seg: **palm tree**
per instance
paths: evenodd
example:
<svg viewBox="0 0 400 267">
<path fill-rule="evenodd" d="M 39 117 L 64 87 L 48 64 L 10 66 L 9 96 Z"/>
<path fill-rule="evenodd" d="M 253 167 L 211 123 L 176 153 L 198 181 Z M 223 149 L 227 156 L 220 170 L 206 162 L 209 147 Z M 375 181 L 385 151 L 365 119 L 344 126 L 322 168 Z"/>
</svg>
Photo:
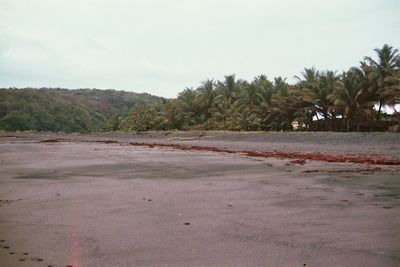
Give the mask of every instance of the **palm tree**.
<svg viewBox="0 0 400 267">
<path fill-rule="evenodd" d="M 380 49 L 378 48 L 374 49 L 375 53 L 376 52 L 379 59 L 378 62 L 374 60 L 370 57 L 365 57 L 364 59 L 372 66 L 379 69 L 382 74 L 385 75 L 391 75 L 397 70 L 399 70 L 400 66 L 400 57 L 399 50 L 392 47 L 386 44 Z"/>
<path fill-rule="evenodd" d="M 260 98 L 260 94 L 259 89 L 256 85 L 252 83 L 252 84 L 245 84 L 240 92 L 239 98 L 238 100 L 242 109 L 248 109 L 249 111 L 253 111 L 258 102 Z"/>
<path fill-rule="evenodd" d="M 294 108 L 296 101 L 295 97 L 293 96 L 294 88 L 290 86 L 286 83 L 286 79 L 280 77 L 274 78 L 274 93 L 272 96 L 271 103 L 272 105 L 270 118 L 272 119 L 271 126 L 274 130 L 283 130 L 292 129 L 292 123 L 295 116 L 296 108 Z"/>
<path fill-rule="evenodd" d="M 334 130 L 336 126 L 335 125 L 337 114 L 329 109 L 334 104 L 332 100 L 329 96 L 338 88 L 340 80 L 340 76 L 337 75 L 336 72 L 331 71 L 327 71 L 320 74 L 319 92 L 314 101 L 317 111 L 323 116 L 325 123 L 324 122 L 325 129 Z"/>
<path fill-rule="evenodd" d="M 296 120 L 307 125 L 310 131 L 312 129 L 313 121 L 314 116 L 319 120 L 319 112 L 318 107 L 315 103 L 318 101 L 318 97 L 320 93 L 320 73 L 313 67 L 311 68 L 305 68 L 302 73 L 302 78 L 295 76 L 298 81 L 297 86 L 294 87 L 294 94 L 296 101 L 294 104 L 297 111 L 295 112 Z"/>
<path fill-rule="evenodd" d="M 333 104 L 332 100 L 327 97 L 334 92 L 337 89 L 340 78 L 334 71 L 327 71 L 323 73 L 321 73 L 320 78 L 319 91 L 314 102 L 318 111 L 322 114 L 325 120 L 330 119 L 335 116 L 333 115 L 335 114 L 330 114 L 329 111 L 329 107 L 333 105 Z"/>
<path fill-rule="evenodd" d="M 238 87 L 235 78 L 235 74 L 231 74 L 233 75 L 229 75 L 225 76 L 225 78 L 224 82 L 218 82 L 218 85 L 219 93 L 217 97 L 220 102 L 220 98 L 225 99 L 222 101 L 226 101 L 230 104 L 232 104 L 235 100 L 238 89 Z"/>
<path fill-rule="evenodd" d="M 312 128 L 314 117 L 319 120 L 319 116 L 322 116 L 324 122 L 322 126 L 326 129 L 329 128 L 333 129 L 335 114 L 331 114 L 329 111 L 329 107 L 333 105 L 333 101 L 327 97 L 334 91 L 338 84 L 339 78 L 334 71 L 319 72 L 314 67 L 309 69 L 305 68 L 302 74 L 302 78 L 296 77 L 299 81 L 297 90 L 301 92 L 296 92 L 297 98 L 296 105 L 296 109 L 298 109 L 297 116 L 304 119 L 301 119 Z M 327 122 L 331 120 L 332 124 L 329 126 Z"/>
<path fill-rule="evenodd" d="M 184 120 L 181 112 L 179 102 L 176 100 L 168 100 L 164 102 L 165 107 L 164 109 L 165 125 L 166 123 L 168 129 L 174 129 L 181 130 L 184 123 Z"/>
<path fill-rule="evenodd" d="M 314 68 L 316 67 L 311 67 L 313 68 L 304 68 L 304 71 L 300 74 L 302 74 L 302 78 L 295 76 L 302 85 L 307 88 L 311 90 L 318 90 L 314 88 L 318 88 L 319 77 L 320 75 L 319 71 Z"/>
<path fill-rule="evenodd" d="M 238 91 L 238 85 L 235 79 L 235 74 L 225 76 L 225 80 L 222 82 L 218 81 L 216 92 L 216 96 L 214 99 L 214 105 L 213 112 L 216 116 L 216 120 L 222 123 L 222 128 L 225 128 L 227 126 L 226 121 L 229 115 L 229 110 L 236 99 Z"/>
<path fill-rule="evenodd" d="M 138 132 L 151 130 L 150 129 L 152 128 L 155 115 L 154 109 L 151 107 L 147 105 L 144 104 L 140 104 L 133 108 L 133 109 L 130 115 L 124 119 L 121 124 L 122 126 L 125 130 L 133 130 Z"/>
<path fill-rule="evenodd" d="M 210 79 L 209 80 L 203 81 L 201 86 L 197 89 L 198 93 L 198 95 L 196 99 L 195 100 L 195 104 L 200 108 L 203 119 L 202 120 L 202 124 L 206 121 L 211 118 L 212 110 L 213 105 L 216 97 L 216 93 L 214 89 L 215 84 L 214 80 Z"/>
<path fill-rule="evenodd" d="M 243 82 L 242 86 L 239 99 L 233 103 L 238 105 L 237 111 L 240 113 L 236 118 L 240 118 L 241 122 L 240 124 L 244 130 L 256 130 L 259 125 L 258 115 L 259 111 L 258 107 L 261 99 L 260 88 L 254 83 L 248 84 Z"/>
<path fill-rule="evenodd" d="M 212 114 L 212 118 L 209 120 L 212 125 L 218 130 L 227 130 L 227 125 L 226 123 L 230 115 L 231 115 L 230 112 L 232 105 L 228 100 L 221 97 L 212 108 L 211 110 Z"/>
<path fill-rule="evenodd" d="M 398 49 L 394 49 L 390 45 L 385 44 L 381 49 L 377 48 L 373 50 L 377 53 L 378 60 L 376 61 L 370 57 L 365 57 L 364 60 L 368 63 L 361 63 L 366 69 L 370 66 L 368 78 L 372 85 L 370 88 L 370 91 L 374 91 L 377 95 L 379 105 L 377 117 L 377 121 L 381 121 L 380 120 L 381 109 L 383 105 L 393 105 L 398 103 L 399 87 L 400 86 L 396 76 L 400 69 L 400 55 Z"/>
<path fill-rule="evenodd" d="M 194 101 L 196 97 L 196 91 L 191 88 L 185 88 L 183 91 L 178 94 L 178 101 L 179 99 L 181 103 L 184 110 L 184 111 L 189 112 L 193 111 L 194 109 Z"/>
<path fill-rule="evenodd" d="M 333 105 L 328 109 L 332 112 L 338 113 L 344 117 L 346 124 L 346 131 L 349 131 L 352 123 L 358 121 L 372 115 L 373 111 L 373 107 L 376 102 L 373 94 L 372 94 L 365 88 L 363 83 L 366 78 L 362 69 L 357 68 L 353 68 L 342 75 L 342 81 L 338 85 L 334 92 L 327 97 L 333 101 Z"/>
<path fill-rule="evenodd" d="M 274 91 L 272 82 L 269 81 L 265 75 L 260 75 L 254 79 L 253 83 L 258 89 L 258 95 L 259 99 L 258 100 L 258 104 L 256 108 L 258 112 L 259 122 L 263 130 L 266 130 L 270 128 L 271 119 L 272 105 L 272 96 Z"/>
<path fill-rule="evenodd" d="M 396 71 L 398 72 L 393 76 L 386 78 L 387 86 L 385 86 L 381 93 L 383 98 L 387 101 L 385 103 L 393 108 L 397 112 L 398 112 L 396 109 L 396 105 L 400 104 L 400 71 Z"/>
</svg>

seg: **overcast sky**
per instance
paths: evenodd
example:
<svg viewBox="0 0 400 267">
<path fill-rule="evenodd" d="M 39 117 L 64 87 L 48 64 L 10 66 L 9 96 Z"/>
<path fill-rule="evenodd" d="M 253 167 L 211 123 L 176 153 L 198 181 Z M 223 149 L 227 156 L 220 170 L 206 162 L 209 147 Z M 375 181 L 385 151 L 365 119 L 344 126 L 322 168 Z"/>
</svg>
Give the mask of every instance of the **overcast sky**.
<svg viewBox="0 0 400 267">
<path fill-rule="evenodd" d="M 120 89 L 138 92 L 144 92 L 167 97 L 174 97 L 186 87 L 196 87 L 207 78 L 223 79 L 224 75 L 236 73 L 237 77 L 250 80 L 260 74 L 265 74 L 271 79 L 276 76 L 291 77 L 300 73 L 304 67 L 314 66 L 320 69 L 344 70 L 356 65 L 365 56 L 374 54 L 373 49 L 387 43 L 400 49 L 400 0 L 279 0 L 82 0 L 0 0 L 0 87 L 46 87 Z"/>
</svg>

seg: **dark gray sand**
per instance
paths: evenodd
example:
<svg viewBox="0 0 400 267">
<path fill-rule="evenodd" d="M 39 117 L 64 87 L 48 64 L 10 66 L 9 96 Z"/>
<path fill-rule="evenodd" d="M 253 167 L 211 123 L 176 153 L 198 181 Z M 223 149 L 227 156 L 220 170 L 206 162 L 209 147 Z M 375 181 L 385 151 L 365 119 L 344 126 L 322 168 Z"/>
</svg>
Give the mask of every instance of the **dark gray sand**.
<svg viewBox="0 0 400 267">
<path fill-rule="evenodd" d="M 181 151 L 170 148 L 126 146 L 112 144 L 81 142 L 85 140 L 109 140 L 191 144 L 239 149 L 323 152 L 334 154 L 371 154 L 396 159 L 400 158 L 400 137 L 395 134 L 272 133 L 171 133 L 162 132 L 143 135 L 107 134 L 100 135 L 0 134 L 0 266 L 230 266 L 400 266 L 400 166 L 380 166 L 380 171 L 356 171 L 376 167 L 362 164 L 308 161 L 303 165 L 288 164 L 291 160 L 268 158 L 251 158 L 239 154 Z M 66 138 L 69 142 L 43 143 L 37 142 L 49 138 Z"/>
</svg>

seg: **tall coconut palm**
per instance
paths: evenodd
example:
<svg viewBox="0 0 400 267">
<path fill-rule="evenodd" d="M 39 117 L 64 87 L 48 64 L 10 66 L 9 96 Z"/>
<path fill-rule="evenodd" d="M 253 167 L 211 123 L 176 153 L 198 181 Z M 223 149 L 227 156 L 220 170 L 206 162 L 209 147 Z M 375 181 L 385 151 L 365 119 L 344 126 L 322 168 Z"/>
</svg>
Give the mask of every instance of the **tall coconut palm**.
<svg viewBox="0 0 400 267">
<path fill-rule="evenodd" d="M 256 108 L 258 112 L 259 120 L 260 125 L 263 130 L 266 130 L 270 128 L 269 125 L 271 122 L 272 100 L 272 96 L 274 91 L 272 82 L 269 81 L 265 75 L 259 75 L 261 76 L 257 76 L 254 80 L 253 83 L 258 89 L 258 103 L 257 108 Z"/>
<path fill-rule="evenodd" d="M 175 99 L 173 100 L 168 100 L 164 102 L 164 106 L 165 106 L 164 110 L 165 124 L 167 125 L 168 129 L 175 129 L 179 130 L 183 128 L 182 127 L 184 123 L 184 119 L 180 110 L 180 106 L 179 102 Z"/>
<path fill-rule="evenodd" d="M 295 76 L 298 81 L 297 86 L 294 87 L 293 94 L 296 100 L 293 104 L 294 104 L 296 110 L 295 117 L 296 115 L 296 120 L 303 124 L 304 122 L 311 131 L 313 123 L 313 118 L 316 117 L 319 121 L 319 113 L 318 107 L 316 104 L 320 91 L 320 73 L 313 67 L 311 68 L 305 68 L 302 73 L 302 77 Z"/>
<path fill-rule="evenodd" d="M 189 126 L 196 124 L 199 115 L 198 108 L 196 104 L 196 98 L 197 96 L 196 91 L 191 88 L 186 88 L 185 90 L 178 94 L 178 103 L 181 108 L 182 115 L 184 118 L 185 123 Z"/>
<path fill-rule="evenodd" d="M 231 74 L 233 75 L 229 75 L 225 76 L 225 80 L 222 82 L 218 82 L 218 87 L 219 93 L 217 97 L 219 102 L 220 101 L 226 101 L 230 104 L 232 104 L 236 98 L 238 89 L 237 83 L 235 79 L 235 74 Z"/>
<path fill-rule="evenodd" d="M 378 57 L 378 61 L 373 60 L 371 57 L 365 57 L 364 59 L 372 66 L 378 68 L 383 75 L 389 75 L 393 74 L 394 71 L 399 70 L 400 66 L 400 57 L 399 50 L 392 47 L 386 44 L 380 49 L 378 48 L 374 49 Z"/>
<path fill-rule="evenodd" d="M 204 117 L 202 123 L 203 123 L 208 120 L 211 116 L 212 110 L 211 110 L 214 103 L 216 97 L 216 93 L 214 89 L 215 83 L 213 79 L 208 79 L 210 80 L 203 81 L 201 85 L 197 90 L 198 91 L 198 95 L 195 101 L 197 105 L 200 109 L 203 117 Z"/>
<path fill-rule="evenodd" d="M 302 77 L 296 76 L 295 77 L 303 86 L 311 90 L 318 90 L 314 88 L 318 88 L 318 83 L 320 74 L 318 70 L 314 69 L 316 68 L 314 67 L 310 68 L 304 68 L 304 71 L 301 73 Z"/>
<path fill-rule="evenodd" d="M 370 86 L 370 91 L 374 91 L 377 95 L 379 105 L 377 117 L 377 121 L 381 120 L 380 119 L 381 110 L 383 105 L 392 105 L 398 102 L 398 92 L 399 83 L 396 77 L 400 69 L 400 55 L 398 50 L 386 44 L 380 49 L 378 48 L 374 49 L 379 60 L 376 61 L 370 57 L 365 57 L 366 64 L 363 65 L 366 67 L 370 67 L 369 72 L 368 79 L 372 82 L 372 86 Z"/>
<path fill-rule="evenodd" d="M 252 83 L 257 88 L 258 94 L 257 94 L 260 107 L 261 106 L 271 106 L 271 102 L 273 91 L 274 91 L 272 82 L 269 81 L 265 75 L 261 75 L 256 77 Z"/>
<path fill-rule="evenodd" d="M 309 120 L 308 124 L 312 126 L 314 117 L 319 121 L 321 115 L 324 121 L 331 120 L 333 116 L 329 113 L 329 108 L 334 103 L 327 97 L 336 89 L 339 78 L 334 71 L 319 72 L 314 68 L 306 69 L 302 73 L 302 78 L 297 77 L 299 81 L 298 86 L 300 91 L 297 95 L 297 100 L 296 107 L 299 111 L 299 113 L 303 118 L 307 117 Z M 325 122 L 326 129 L 328 126 Z M 333 128 L 332 124 L 329 128 Z"/>
<path fill-rule="evenodd" d="M 339 84 L 340 78 L 334 71 L 326 71 L 320 75 L 320 79 L 319 90 L 317 97 L 316 97 L 314 102 L 317 108 L 318 112 L 319 112 L 323 115 L 324 119 L 330 119 L 334 116 L 333 114 L 329 114 L 329 107 L 333 105 L 333 104 L 332 100 L 327 97 L 334 92 L 337 88 Z"/>
<path fill-rule="evenodd" d="M 259 125 L 258 112 L 259 114 L 259 105 L 261 98 L 260 92 L 260 88 L 254 83 L 248 84 L 243 82 L 242 86 L 239 99 L 233 103 L 237 103 L 238 107 L 237 111 L 241 114 L 236 118 L 240 118 L 241 122 L 242 128 L 246 130 L 256 130 Z"/>
<path fill-rule="evenodd" d="M 224 126 L 221 127 L 226 127 L 226 121 L 229 115 L 229 110 L 231 106 L 235 101 L 237 97 L 238 91 L 238 85 L 235 79 L 235 74 L 226 76 L 223 82 L 218 81 L 218 84 L 216 90 L 215 104 L 213 110 L 214 114 L 216 114 L 218 121 L 223 120 L 219 122 Z"/>
<path fill-rule="evenodd" d="M 213 106 L 211 110 L 212 112 L 212 118 L 211 120 L 213 125 L 215 125 L 216 129 L 221 130 L 227 130 L 227 125 L 226 123 L 229 117 L 231 112 L 232 104 L 228 102 L 228 100 L 227 99 L 219 98 L 217 103 Z"/>
<path fill-rule="evenodd" d="M 398 112 L 397 107 L 400 103 L 400 71 L 396 71 L 398 72 L 393 76 L 386 78 L 387 86 L 385 86 L 381 93 L 383 98 L 387 101 L 385 103 L 393 108 L 397 112 Z"/>
<path fill-rule="evenodd" d="M 282 77 L 278 77 L 274 79 L 274 93 L 271 100 L 272 104 L 271 115 L 271 121 L 272 119 L 271 125 L 274 130 L 281 130 L 292 129 L 292 123 L 294 119 L 296 110 L 294 107 L 296 100 L 293 94 L 294 88 L 286 83 L 286 79 L 280 78 Z"/>
<path fill-rule="evenodd" d="M 325 130 L 329 129 L 330 130 L 334 130 L 336 127 L 336 120 L 337 114 L 329 108 L 334 104 L 332 100 L 329 96 L 338 88 L 340 80 L 340 76 L 335 73 L 337 72 L 329 71 L 325 72 L 321 73 L 320 77 L 319 92 L 314 101 L 314 103 L 318 113 L 322 114 L 325 121 L 324 126 L 325 124 Z"/>
<path fill-rule="evenodd" d="M 252 83 L 253 84 L 246 84 L 242 89 L 238 100 L 241 107 L 250 111 L 250 112 L 254 111 L 255 106 L 258 104 L 258 100 L 260 99 L 260 94 L 259 89 L 256 85 Z"/>
<path fill-rule="evenodd" d="M 342 74 L 342 81 L 338 85 L 334 92 L 328 96 L 333 101 L 333 105 L 329 108 L 331 112 L 338 113 L 344 117 L 346 124 L 346 131 L 349 131 L 353 122 L 360 121 L 372 115 L 373 111 L 373 107 L 376 102 L 373 95 L 364 87 L 363 81 L 366 79 L 365 74 L 360 68 L 353 68 Z"/>
<path fill-rule="evenodd" d="M 122 127 L 126 130 L 133 130 L 139 132 L 143 131 L 147 131 L 151 129 L 153 125 L 155 116 L 155 110 L 151 107 L 147 105 L 143 104 L 140 104 L 133 108 L 133 109 L 130 115 L 126 117 L 124 121 L 122 121 Z"/>
</svg>

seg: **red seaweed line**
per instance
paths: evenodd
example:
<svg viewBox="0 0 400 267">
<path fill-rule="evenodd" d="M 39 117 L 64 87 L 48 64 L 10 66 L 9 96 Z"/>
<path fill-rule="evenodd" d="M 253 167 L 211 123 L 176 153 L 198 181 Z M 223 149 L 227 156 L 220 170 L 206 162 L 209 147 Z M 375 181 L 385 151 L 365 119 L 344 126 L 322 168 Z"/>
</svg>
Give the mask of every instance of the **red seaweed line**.
<svg viewBox="0 0 400 267">
<path fill-rule="evenodd" d="M 324 154 L 317 152 L 306 153 L 296 152 L 270 151 L 265 151 L 235 150 L 215 147 L 175 144 L 132 142 L 127 143 L 111 140 L 106 140 L 104 141 L 100 140 L 90 141 L 92 140 L 76 141 L 74 142 L 86 142 L 110 144 L 115 144 L 137 146 L 142 146 L 151 148 L 156 147 L 163 147 L 176 149 L 186 151 L 205 151 L 221 153 L 242 154 L 252 157 L 272 158 L 289 159 L 293 159 L 295 163 L 303 163 L 303 160 L 309 160 L 330 162 L 349 163 L 356 163 L 380 165 L 400 165 L 400 160 L 374 157 L 370 155 L 336 155 Z M 61 140 L 53 139 L 39 141 L 41 142 L 48 143 L 61 141 L 69 141 L 65 139 Z M 73 142 L 75 140 L 68 140 Z"/>
</svg>

